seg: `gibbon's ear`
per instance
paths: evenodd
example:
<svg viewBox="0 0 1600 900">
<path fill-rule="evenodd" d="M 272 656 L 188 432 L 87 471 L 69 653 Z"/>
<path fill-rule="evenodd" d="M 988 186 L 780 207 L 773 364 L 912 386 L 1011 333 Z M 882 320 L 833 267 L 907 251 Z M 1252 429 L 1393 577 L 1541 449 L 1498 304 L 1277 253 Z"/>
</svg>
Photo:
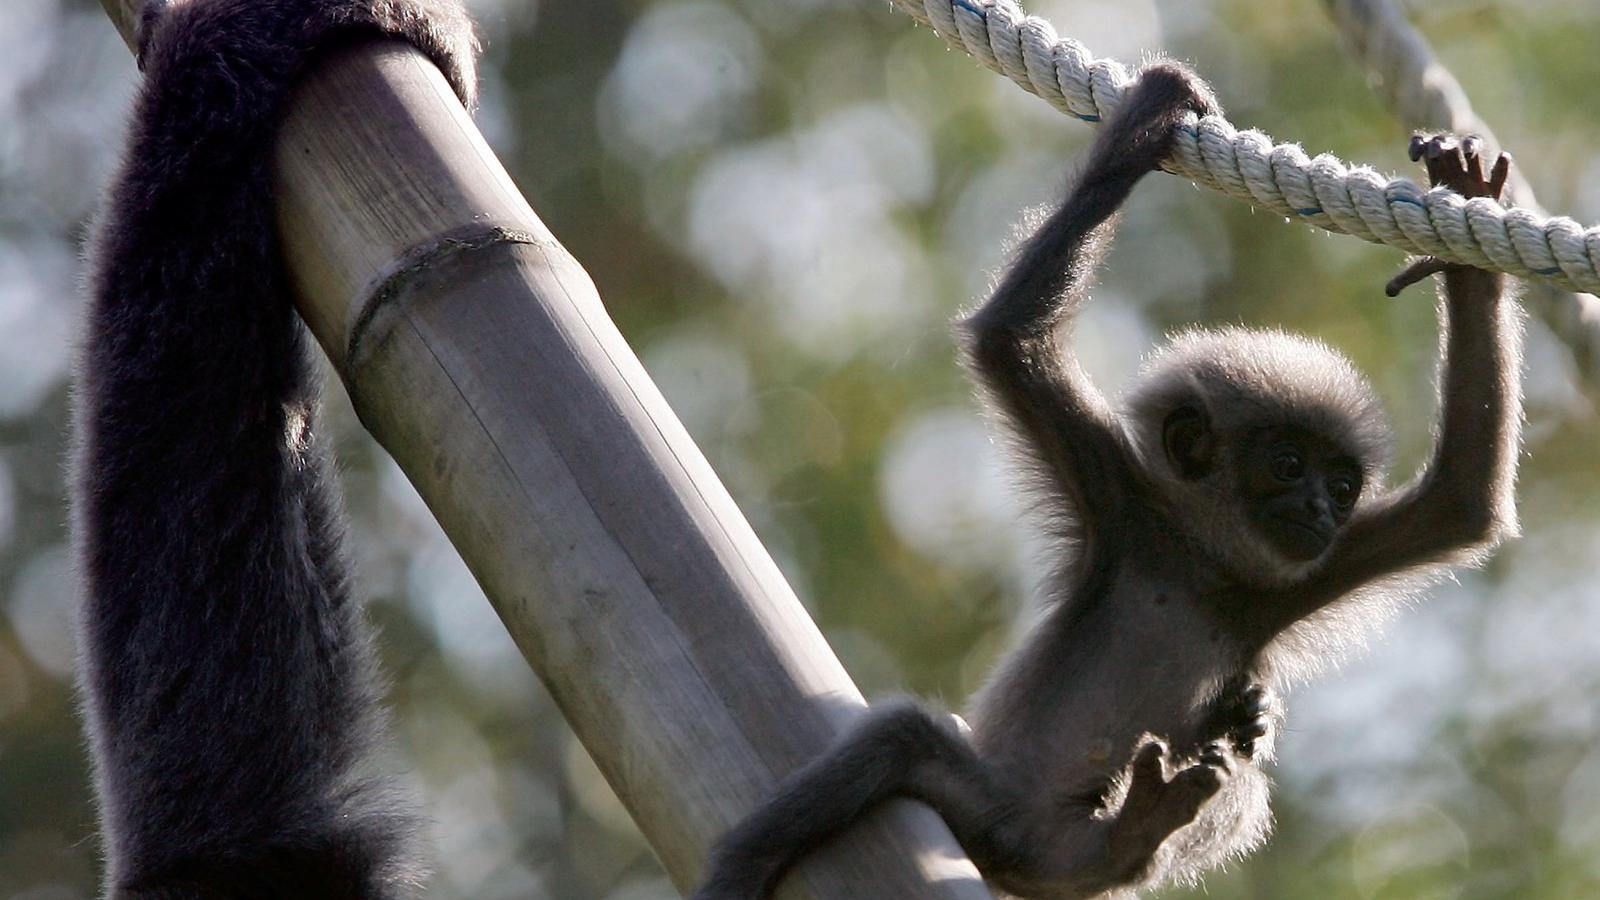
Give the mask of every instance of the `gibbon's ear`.
<svg viewBox="0 0 1600 900">
<path fill-rule="evenodd" d="M 1199 480 L 1210 474 L 1215 464 L 1215 439 L 1207 415 L 1197 407 L 1185 405 L 1168 414 L 1163 424 L 1162 439 L 1164 451 L 1174 470 L 1185 481 Z"/>
</svg>

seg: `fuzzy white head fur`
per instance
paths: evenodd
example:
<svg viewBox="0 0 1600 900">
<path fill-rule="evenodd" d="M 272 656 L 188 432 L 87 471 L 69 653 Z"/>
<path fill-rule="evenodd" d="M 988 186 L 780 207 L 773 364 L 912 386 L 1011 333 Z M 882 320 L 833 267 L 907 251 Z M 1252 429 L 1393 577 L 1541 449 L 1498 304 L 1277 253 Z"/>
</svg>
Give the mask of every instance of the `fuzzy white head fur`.
<svg viewBox="0 0 1600 900">
<path fill-rule="evenodd" d="M 1252 429 L 1292 424 L 1320 434 L 1359 461 L 1363 471 L 1363 501 L 1377 493 L 1392 455 L 1392 430 L 1371 385 L 1345 356 L 1320 341 L 1282 331 L 1227 327 L 1181 331 L 1147 358 L 1136 383 L 1123 398 L 1124 421 L 1145 468 L 1169 487 L 1175 513 L 1196 539 L 1240 577 L 1263 584 L 1280 585 L 1303 579 L 1319 562 L 1290 563 L 1253 535 L 1231 480 L 1238 470 L 1230 456 L 1234 437 Z M 1169 413 L 1186 406 L 1201 409 L 1219 438 L 1215 474 L 1192 482 L 1181 479 L 1163 450 L 1163 427 Z"/>
</svg>

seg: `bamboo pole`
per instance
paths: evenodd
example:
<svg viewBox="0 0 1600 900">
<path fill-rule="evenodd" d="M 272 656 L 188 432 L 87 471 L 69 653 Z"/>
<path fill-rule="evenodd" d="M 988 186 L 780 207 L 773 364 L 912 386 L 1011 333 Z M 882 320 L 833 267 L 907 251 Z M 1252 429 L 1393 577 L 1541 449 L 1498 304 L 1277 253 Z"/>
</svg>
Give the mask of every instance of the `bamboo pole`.
<svg viewBox="0 0 1600 900">
<path fill-rule="evenodd" d="M 709 844 L 769 791 L 777 777 L 817 755 L 863 707 L 862 698 L 735 505 L 608 317 L 591 280 L 533 213 L 432 64 L 409 45 L 371 40 L 324 60 L 298 90 L 275 147 L 279 225 L 300 311 L 342 378 L 364 423 L 407 473 L 486 592 L 508 629 L 680 889 L 696 882 Z M 897 800 L 799 866 L 779 894 L 785 898 L 985 898 L 989 896 L 941 821 L 927 807 Z M 130 38 L 140 0 L 102 0 L 124 37 Z"/>
</svg>

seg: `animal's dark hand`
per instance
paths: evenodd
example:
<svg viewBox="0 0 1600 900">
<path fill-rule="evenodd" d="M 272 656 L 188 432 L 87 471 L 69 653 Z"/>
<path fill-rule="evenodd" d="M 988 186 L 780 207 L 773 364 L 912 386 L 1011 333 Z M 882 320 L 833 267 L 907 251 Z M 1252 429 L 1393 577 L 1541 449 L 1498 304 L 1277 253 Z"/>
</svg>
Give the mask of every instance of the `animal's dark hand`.
<svg viewBox="0 0 1600 900">
<path fill-rule="evenodd" d="M 1487 178 L 1483 166 L 1483 140 L 1474 134 L 1461 140 L 1447 133 L 1428 138 L 1418 135 L 1412 137 L 1408 150 L 1409 157 L 1414 161 L 1423 161 L 1433 187 L 1446 187 L 1467 198 L 1486 197 L 1499 200 L 1509 174 L 1512 160 L 1509 154 L 1501 152 Z"/>
<path fill-rule="evenodd" d="M 1486 197 L 1499 201 L 1511 169 L 1512 160 L 1509 154 L 1501 153 L 1486 176 L 1484 168 L 1482 139 L 1474 135 L 1461 139 L 1448 134 L 1437 134 L 1430 137 L 1412 136 L 1408 151 L 1410 159 L 1423 162 L 1433 187 L 1445 187 L 1467 198 Z M 1413 261 L 1387 284 L 1386 293 L 1392 297 L 1408 286 L 1429 276 L 1457 266 L 1435 257 L 1423 257 Z"/>
<path fill-rule="evenodd" d="M 1128 88 L 1097 142 L 1085 177 L 1136 178 L 1156 169 L 1172 152 L 1176 127 L 1189 111 L 1201 116 L 1221 112 L 1220 107 L 1208 86 L 1187 67 L 1172 61 L 1159 61 L 1141 70 L 1137 80 Z"/>
<path fill-rule="evenodd" d="M 1252 759 L 1271 733 L 1274 721 L 1275 694 L 1268 688 L 1260 683 L 1246 683 L 1231 686 L 1219 699 L 1202 740 L 1226 742 L 1244 760 Z"/>
</svg>

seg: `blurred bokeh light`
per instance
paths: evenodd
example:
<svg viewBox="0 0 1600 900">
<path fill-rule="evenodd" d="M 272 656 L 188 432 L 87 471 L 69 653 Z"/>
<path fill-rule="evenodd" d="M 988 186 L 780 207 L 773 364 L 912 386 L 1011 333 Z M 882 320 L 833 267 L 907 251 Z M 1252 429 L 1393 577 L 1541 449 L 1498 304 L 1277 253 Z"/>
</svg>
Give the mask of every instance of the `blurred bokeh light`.
<svg viewBox="0 0 1600 900">
<path fill-rule="evenodd" d="M 977 66 L 880 0 L 473 0 L 487 44 L 482 126 L 541 215 L 594 276 L 620 325 L 867 692 L 919 692 L 958 706 L 1026 617 L 1042 549 L 1001 443 L 990 435 L 955 362 L 949 322 L 983 296 L 1022 223 L 1055 196 L 1091 131 Z M 1277 776 L 1279 833 L 1267 850 L 1207 880 L 1207 896 L 1274 898 L 1575 898 L 1600 896 L 1600 420 L 1566 348 L 1534 321 L 1528 363 L 1528 442 L 1520 489 L 1525 535 L 1487 567 L 1434 589 L 1372 639 L 1370 651 L 1293 695 Z M 0 21 L 0 898 L 68 900 L 96 895 L 99 865 L 85 757 L 72 705 L 72 593 L 62 478 L 80 246 L 138 77 L 99 5 L 82 0 L 10 0 Z M 659 900 L 677 895 L 408 483 L 359 428 L 337 384 L 328 390 L 362 573 L 382 635 L 401 752 L 426 794 L 437 897 Z M 1401 428 L 1402 478 L 1427 448 L 1436 334 L 1425 291 L 1387 302 L 1378 291 L 1400 254 L 1305 228 L 1163 177 L 1135 196 L 1078 343 L 1089 370 L 1114 394 L 1160 334 L 1194 322 L 1265 322 L 1311 332 L 1345 349 L 1373 377 Z M 1027 6 L 1098 53 L 1133 62 L 1158 51 L 1193 61 L 1214 83 L 1234 122 L 1388 170 L 1404 169 L 1404 133 L 1379 106 L 1316 3 L 1303 0 L 1042 0 Z M 1414 0 L 1409 10 L 1510 148 L 1550 209 L 1600 221 L 1600 128 L 1595 115 L 1600 9 L 1592 0 Z"/>
</svg>

